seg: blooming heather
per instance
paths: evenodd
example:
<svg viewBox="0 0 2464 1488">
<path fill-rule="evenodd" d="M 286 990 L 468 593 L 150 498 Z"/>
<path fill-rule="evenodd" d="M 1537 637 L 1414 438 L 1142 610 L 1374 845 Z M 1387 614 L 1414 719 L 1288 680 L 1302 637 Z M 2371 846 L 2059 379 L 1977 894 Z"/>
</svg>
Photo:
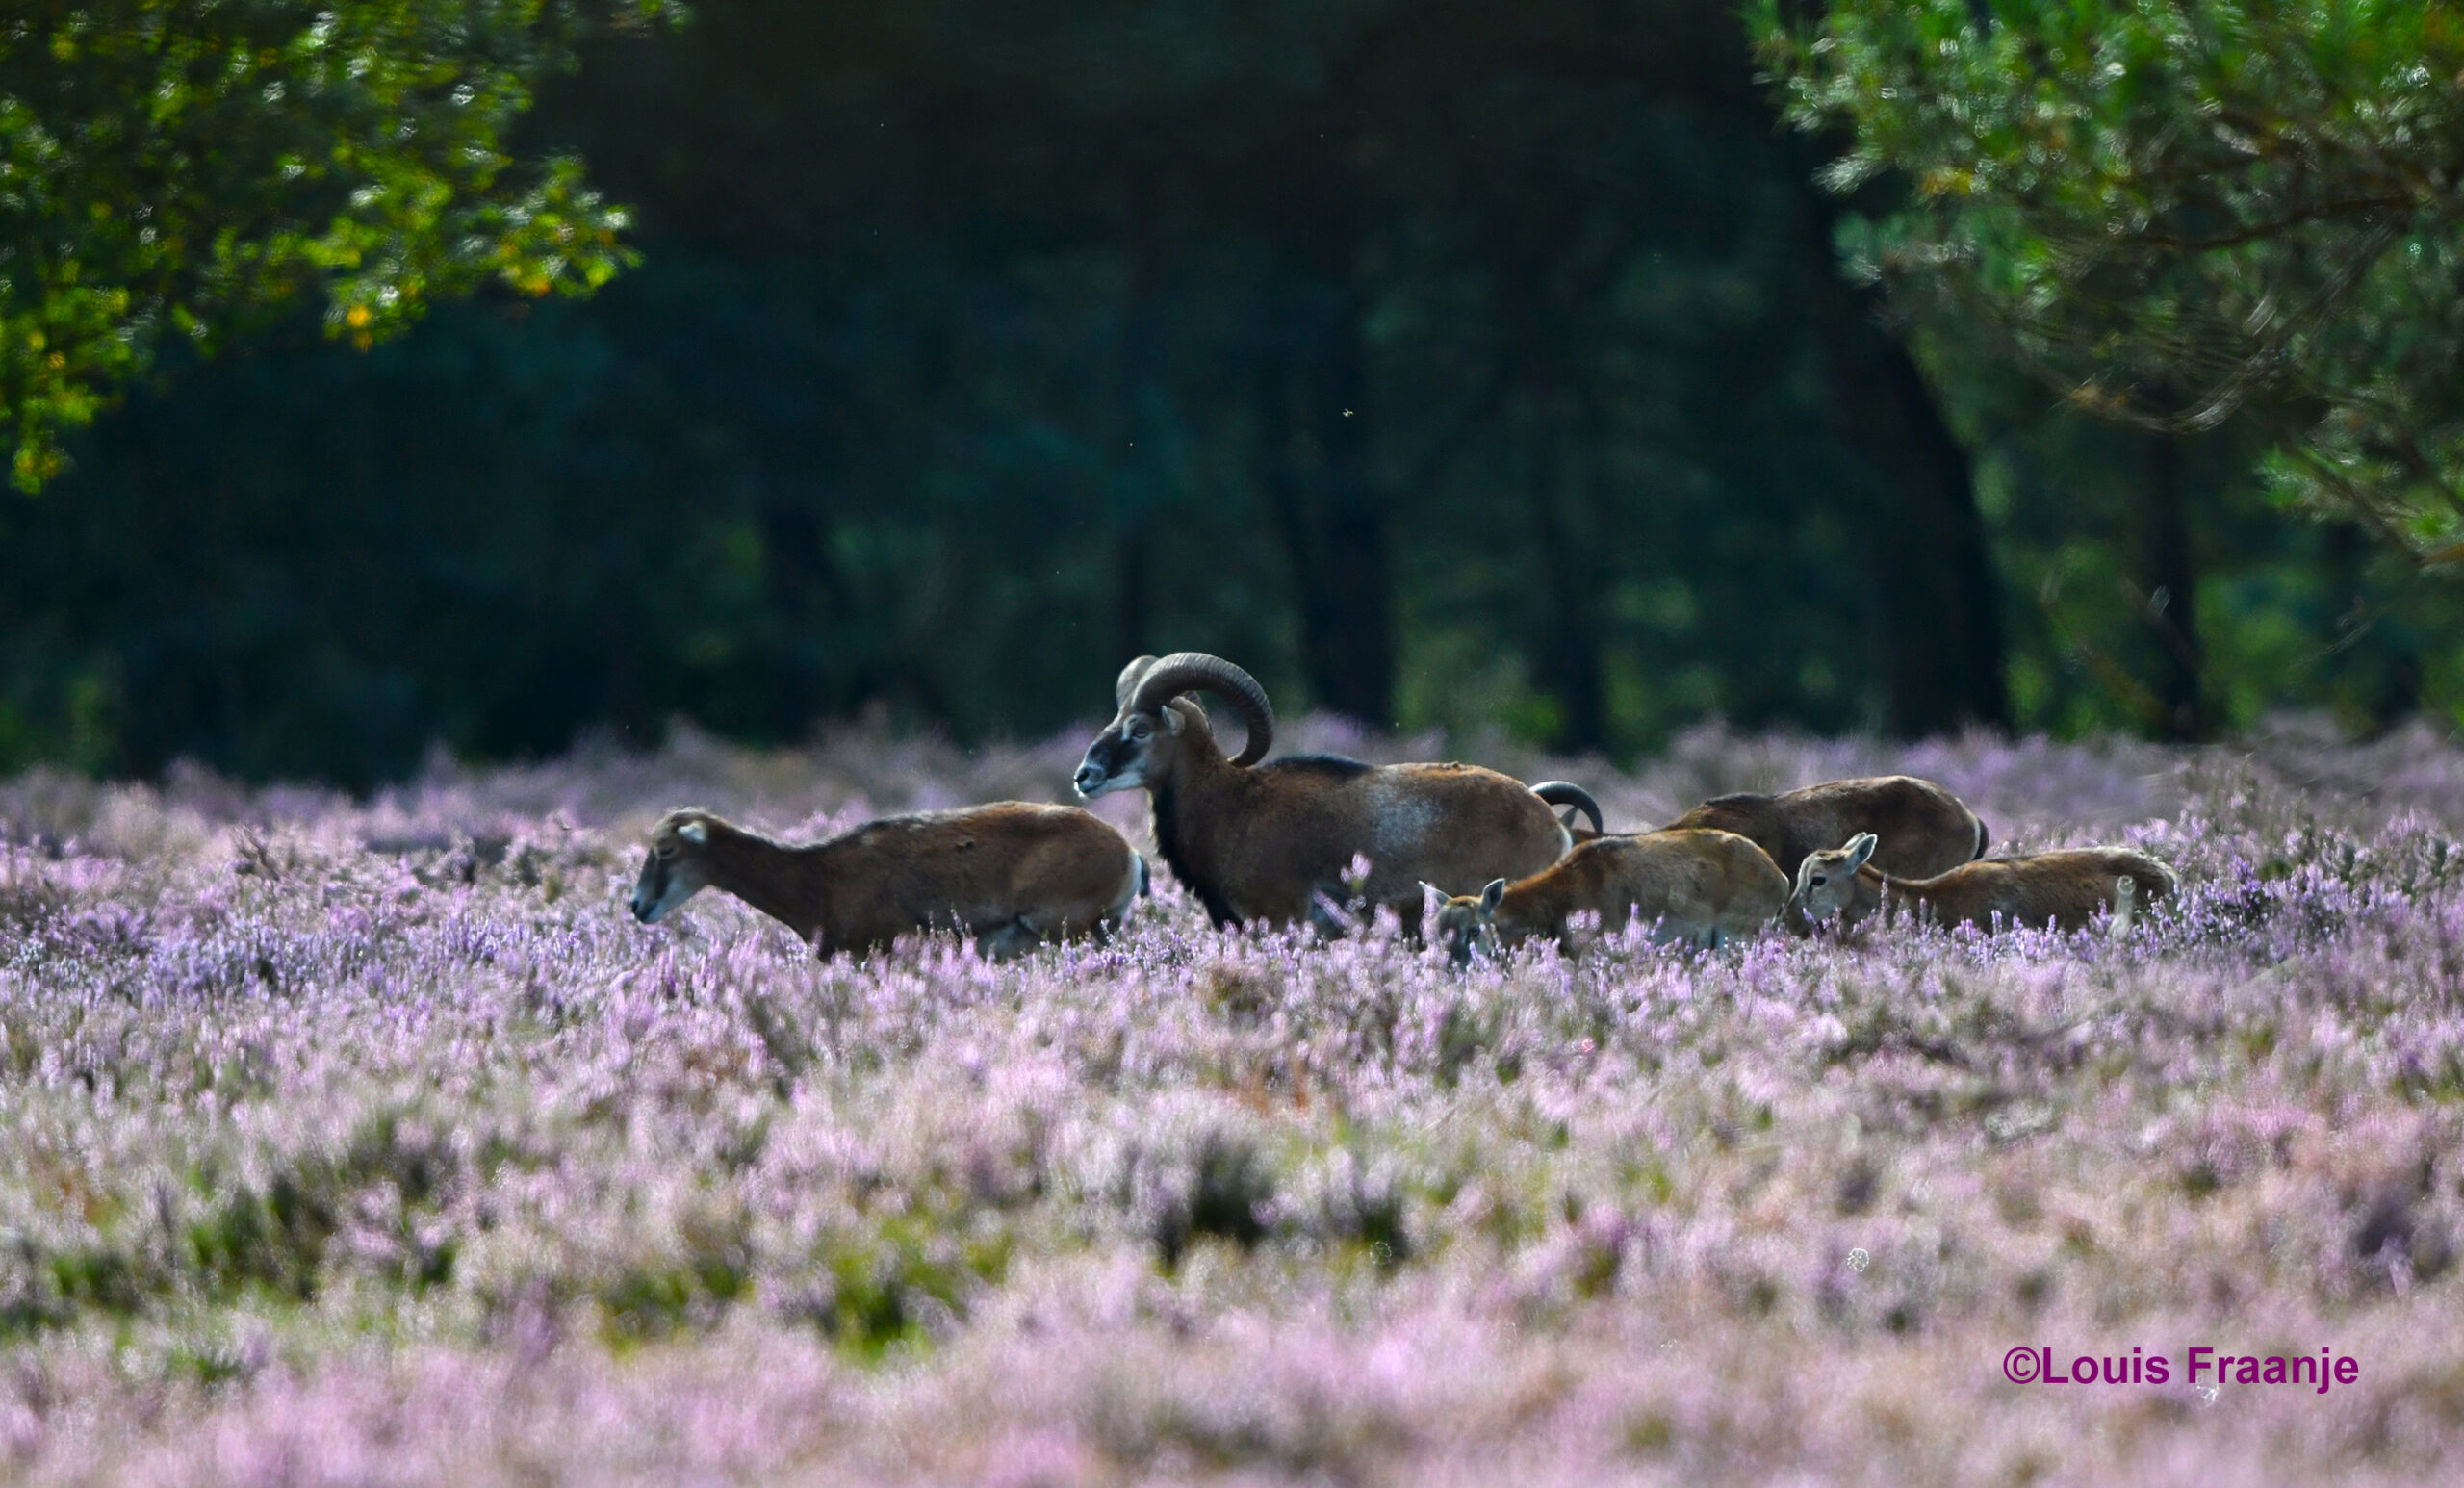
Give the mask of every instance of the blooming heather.
<svg viewBox="0 0 2464 1488">
<path fill-rule="evenodd" d="M 2464 753 L 2422 731 L 2351 747 L 2287 729 L 2224 750 L 1957 740 L 1916 747 L 1694 734 L 1632 776 L 1467 743 L 1459 754 L 1589 783 L 1620 829 L 1655 824 L 1707 794 L 1899 769 L 1942 781 L 1989 817 L 1998 849 L 2128 842 L 2175 865 L 2184 890 L 2121 934 L 1899 930 L 1690 952 L 1613 931 L 1574 960 L 1547 945 L 1460 972 L 1376 924 L 1345 942 L 1219 934 L 1164 875 L 1123 936 L 989 966 L 946 938 L 864 962 L 817 962 L 772 922 L 715 895 L 649 929 L 622 911 L 644 827 L 692 803 L 794 836 L 905 808 L 1062 794 L 1076 740 L 982 754 L 855 732 L 797 754 L 746 755 L 687 734 L 663 753 L 428 777 L 364 802 L 177 773 L 156 790 L 34 774 L 0 788 L 0 1479 L 45 1484 L 1250 1483 L 2420 1484 L 2464 1455 Z M 2064 1360 L 2188 1350 L 2350 1356 L 2359 1377 L 2325 1394 L 2253 1386 L 2011 1384 L 2003 1358 L 2026 1345 Z M 1298 747 L 1428 753 L 1304 724 Z M 1104 801 L 1105 813 L 1143 839 L 1138 804 Z"/>
</svg>

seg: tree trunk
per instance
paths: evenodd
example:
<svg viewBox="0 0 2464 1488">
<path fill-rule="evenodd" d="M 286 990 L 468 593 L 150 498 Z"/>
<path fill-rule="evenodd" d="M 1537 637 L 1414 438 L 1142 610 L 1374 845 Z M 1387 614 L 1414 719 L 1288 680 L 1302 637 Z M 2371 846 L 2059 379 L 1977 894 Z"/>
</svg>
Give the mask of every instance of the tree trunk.
<svg viewBox="0 0 2464 1488">
<path fill-rule="evenodd" d="M 1301 330 L 1277 336 L 1268 352 L 1261 400 L 1265 490 L 1289 559 L 1296 595 L 1302 665 L 1316 705 L 1378 729 L 1393 728 L 1394 645 L 1386 515 L 1367 469 L 1366 370 L 1358 289 L 1347 275 L 1331 283 L 1300 283 L 1294 297 L 1309 302 L 1284 318 Z"/>
<path fill-rule="evenodd" d="M 2193 553 L 2180 438 L 2158 433 L 2149 439 L 2145 542 L 2151 586 L 2145 606 L 2159 642 L 2159 673 L 2155 692 L 2160 707 L 2157 728 L 2160 737 L 2178 742 L 2207 737 L 2211 724 L 2203 694 L 2203 656 L 2195 618 L 2195 565 Z"/>
<path fill-rule="evenodd" d="M 1163 259 L 1155 177 L 1151 171 L 1140 171 L 1130 183 L 1127 217 L 1129 231 L 1127 300 L 1123 314 L 1119 377 L 1127 444 L 1112 480 L 1116 574 L 1114 627 L 1117 664 L 1154 650 L 1150 525 L 1168 475 L 1164 457 L 1165 430 L 1160 426 Z"/>
<path fill-rule="evenodd" d="M 816 640 L 831 635 L 842 617 L 843 606 L 830 560 L 828 530 L 809 495 L 774 492 L 762 500 L 758 513 L 765 563 L 769 611 L 780 631 L 775 653 L 776 680 L 767 709 L 769 727 L 778 738 L 796 738 L 817 718 L 840 710 L 851 701 L 834 680 Z"/>
<path fill-rule="evenodd" d="M 1860 539 L 1878 664 L 1886 690 L 1887 727 L 1903 736 L 1924 736 L 1973 724 L 2007 730 L 2011 717 L 2002 670 L 2004 648 L 1998 591 L 1965 452 L 1956 442 L 1911 355 L 1879 323 L 1870 298 L 1841 279 L 1826 241 L 1817 262 L 1822 284 L 1813 294 L 1826 362 L 1830 420 L 1835 438 L 1861 457 L 1872 476 L 1871 505 L 1850 516 Z"/>
<path fill-rule="evenodd" d="M 1971 725 L 2010 728 L 1999 591 L 1966 458 L 1908 349 L 1883 326 L 1878 297 L 1845 279 L 1834 244 L 1834 232 L 1846 204 L 1815 184 L 1822 143 L 1800 141 L 1796 172 L 1805 230 L 1796 242 L 1809 277 L 1808 307 L 1825 360 L 1829 420 L 1835 439 L 1861 456 L 1872 479 L 1871 506 L 1847 514 L 1859 537 L 1878 669 L 1886 686 L 1887 727 L 1905 736 L 1923 736 Z"/>
<path fill-rule="evenodd" d="M 1557 701 L 1563 714 L 1554 746 L 1568 751 L 1598 751 L 1604 745 L 1604 649 L 1595 598 L 1600 586 L 1592 552 L 1592 526 L 1575 507 L 1584 495 L 1579 477 L 1569 481 L 1567 445 L 1571 436 L 1554 399 L 1544 395 L 1532 398 L 1527 438 L 1530 472 L 1529 497 L 1533 537 L 1540 544 L 1547 603 L 1546 632 L 1536 670 L 1537 680 Z"/>
<path fill-rule="evenodd" d="M 1142 518 L 1134 514 L 1125 520 L 1116 542 L 1116 572 L 1114 626 L 1115 647 L 1121 662 L 1152 652 L 1151 559 L 1146 529 Z"/>
</svg>

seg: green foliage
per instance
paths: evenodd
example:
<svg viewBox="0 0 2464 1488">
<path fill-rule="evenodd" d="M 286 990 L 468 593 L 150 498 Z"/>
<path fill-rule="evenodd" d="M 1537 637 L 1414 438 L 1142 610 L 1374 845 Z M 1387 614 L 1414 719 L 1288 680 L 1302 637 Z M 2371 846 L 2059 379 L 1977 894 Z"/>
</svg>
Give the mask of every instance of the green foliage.
<svg viewBox="0 0 2464 1488">
<path fill-rule="evenodd" d="M 1456 27 L 1371 25 L 1401 8 L 1289 10 L 1292 32 L 1252 33 L 1252 12 L 1178 22 L 1127 57 L 1119 6 L 1021 19 L 981 0 L 891 11 L 717 0 L 674 37 L 601 37 L 526 126 L 638 209 L 644 264 L 587 300 L 468 300 L 365 356 L 337 346 L 231 360 L 139 397 L 73 446 L 79 466 L 44 501 L 0 507 L 0 766 L 38 758 L 148 773 L 183 753 L 250 776 L 398 777 L 437 739 L 471 757 L 553 752 L 595 724 L 645 742 L 679 712 L 736 738 L 781 741 L 871 706 L 968 738 L 1060 729 L 1102 706 L 1124 656 L 1194 645 L 1241 658 L 1293 712 L 1317 706 L 1293 528 L 1319 503 L 1326 436 L 1356 431 L 1374 534 L 1387 544 L 1399 725 L 1513 726 L 1527 738 L 1630 753 L 1707 714 L 1839 731 L 1881 714 L 1854 510 L 1892 469 L 1833 429 L 1802 295 L 1828 261 L 1794 142 L 1777 136 L 1727 18 L 1694 76 L 1639 42 L 1603 67 L 1604 27 L 1563 0 L 1514 20 L 1462 6 Z M 1304 171 L 1355 159 L 1348 257 L 1305 240 L 1330 214 L 1289 192 Z M 1333 404 L 1313 377 L 1350 316 L 1364 396 Z M 1607 701 L 1596 738 L 1569 738 L 1564 676 L 1601 676 Z M 1207 59 L 1204 88 L 1154 88 L 1163 53 Z M 1367 588 L 1358 547 L 1333 547 L 1321 590 Z M 1561 644 L 1568 598 L 1587 603 L 1594 666 Z M 950 45 L 989 27 L 1002 46 Z"/>
<path fill-rule="evenodd" d="M 1974 319 L 1922 316 L 1910 339 L 1971 460 L 2007 602 L 2014 718 L 2023 730 L 2068 737 L 2149 731 L 2173 641 L 2177 605 L 2147 563 L 2150 453 L 2165 437 L 2047 399 L 2040 385 L 2013 364 L 2006 336 Z M 2452 584 L 2424 583 L 2412 561 L 2351 520 L 2288 521 L 2252 471 L 2267 431 L 2246 420 L 2215 434 L 2177 440 L 2195 574 L 2188 611 L 2199 643 L 2199 690 L 2213 729 L 2244 731 L 2289 710 L 2314 710 L 2365 736 L 2422 710 L 2453 717 L 2464 687 L 2464 593 Z"/>
<path fill-rule="evenodd" d="M 1839 201 L 1810 181 L 1826 151 L 1782 130 L 1730 10 L 1676 0 L 1607 12 L 1579 0 L 1199 4 L 1121 0 L 702 1 L 688 29 L 556 28 L 636 7 L 577 3 L 483 13 L 573 41 L 574 73 L 471 44 L 506 77 L 552 77 L 500 154 L 499 194 L 566 158 L 636 211 L 641 266 L 586 298 L 482 293 L 360 354 L 348 306 L 369 307 L 371 338 L 442 291 L 387 305 L 305 267 L 295 298 L 210 321 L 208 349 L 249 327 L 266 352 L 197 368 L 175 327 L 124 408 L 65 439 L 76 467 L 38 500 L 0 500 L 0 762 L 150 775 L 183 755 L 234 773 L 372 782 L 411 773 L 435 742 L 470 758 L 555 753 L 591 729 L 646 745 L 678 714 L 735 739 L 778 743 L 867 710 L 970 740 L 1055 731 L 1104 708 L 1124 656 L 1194 646 L 1240 658 L 1293 714 L 1339 702 L 1328 660 L 1387 641 L 1392 694 L 1358 716 L 1630 757 L 1703 718 L 1822 731 L 1957 727 L 1964 700 L 1906 709 L 1962 620 L 1994 621 L 2015 725 L 2066 733 L 2152 727 L 2169 657 L 2153 593 L 2193 593 L 2214 727 L 2319 705 L 2364 728 L 2464 699 L 2458 604 L 2424 601 L 2341 526 L 2283 522 L 2244 476 L 2259 448 L 2254 418 L 2209 436 L 2180 465 L 2195 566 L 2186 579 L 2157 572 L 2141 517 L 2144 434 L 2044 406 L 1984 317 L 1918 317 L 1914 372 L 1834 266 Z M 1938 561 L 1973 473 L 1984 539 L 1966 567 Z M 275 179 L 282 147 L 242 130 L 215 147 Z M 2266 390 L 2259 410 L 2311 418 L 2288 392 Z M 1932 575 L 1978 580 L 1905 605 Z M 350 192 L 331 175 L 322 213 L 348 215 Z"/>
<path fill-rule="evenodd" d="M 2428 562 L 2464 559 L 2464 9 L 2450 0 L 1827 0 L 1809 23 L 1792 24 L 1778 0 L 1759 0 L 1753 21 L 1797 123 L 1841 130 L 1847 146 L 1827 176 L 1843 192 L 1888 174 L 1907 189 L 1895 210 L 1856 222 L 1845 238 L 1857 265 L 1940 309 L 1981 312 L 2077 404 L 2098 414 L 2178 434 L 2213 431 L 2243 416 L 2267 433 L 2260 476 L 2274 498 L 2356 521 Z"/>
<path fill-rule="evenodd" d="M 363 347 L 409 323 L 428 302 L 496 283 L 528 295 L 584 292 L 604 282 L 629 256 L 617 241 L 627 218 L 587 188 L 572 156 L 517 156 L 507 139 L 543 76 L 570 66 L 578 38 L 601 19 L 638 25 L 673 8 L 658 0 L 38 0 L 0 25 L 0 406 L 9 421 L 14 483 L 31 491 L 61 469 L 61 431 L 90 423 L 119 387 L 154 368 L 167 343 L 208 355 L 300 300 L 319 305 L 327 333 Z"/>
</svg>

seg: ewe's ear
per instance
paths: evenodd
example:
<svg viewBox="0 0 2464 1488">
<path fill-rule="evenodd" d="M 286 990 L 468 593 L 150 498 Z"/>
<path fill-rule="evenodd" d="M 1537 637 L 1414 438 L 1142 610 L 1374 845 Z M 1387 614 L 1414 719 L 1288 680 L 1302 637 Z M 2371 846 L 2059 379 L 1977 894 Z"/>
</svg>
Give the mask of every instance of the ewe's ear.
<svg viewBox="0 0 2464 1488">
<path fill-rule="evenodd" d="M 1501 903 L 1507 886 L 1507 880 L 1502 877 L 1492 880 L 1484 888 L 1481 895 L 1481 907 L 1485 911 L 1494 912 Z"/>
<path fill-rule="evenodd" d="M 707 829 L 706 823 L 696 820 L 683 823 L 678 829 L 679 835 L 684 840 L 697 845 L 706 845 L 707 837 Z"/>
<path fill-rule="evenodd" d="M 1852 872 L 1861 867 L 1872 856 L 1878 845 L 1878 838 L 1872 833 L 1862 833 L 1852 838 L 1847 847 L 1849 856 L 1844 866 Z"/>
</svg>

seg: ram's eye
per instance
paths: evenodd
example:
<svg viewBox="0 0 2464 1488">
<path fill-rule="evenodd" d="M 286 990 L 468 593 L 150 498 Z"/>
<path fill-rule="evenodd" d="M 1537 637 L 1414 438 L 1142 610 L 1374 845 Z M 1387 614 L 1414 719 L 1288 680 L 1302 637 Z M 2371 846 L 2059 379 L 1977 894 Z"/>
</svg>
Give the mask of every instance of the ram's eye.
<svg viewBox="0 0 2464 1488">
<path fill-rule="evenodd" d="M 654 855 L 662 859 L 674 859 L 678 850 L 674 843 L 662 843 L 655 847 Z"/>
<path fill-rule="evenodd" d="M 1818 886 L 1824 885 L 1827 882 L 1827 877 L 1823 875 L 1817 874 L 1812 877 L 1810 882 L 1813 885 Z"/>
<path fill-rule="evenodd" d="M 1151 734 L 1151 726 L 1142 721 L 1131 724 L 1129 731 L 1129 736 L 1134 740 L 1143 740 Z"/>
</svg>

